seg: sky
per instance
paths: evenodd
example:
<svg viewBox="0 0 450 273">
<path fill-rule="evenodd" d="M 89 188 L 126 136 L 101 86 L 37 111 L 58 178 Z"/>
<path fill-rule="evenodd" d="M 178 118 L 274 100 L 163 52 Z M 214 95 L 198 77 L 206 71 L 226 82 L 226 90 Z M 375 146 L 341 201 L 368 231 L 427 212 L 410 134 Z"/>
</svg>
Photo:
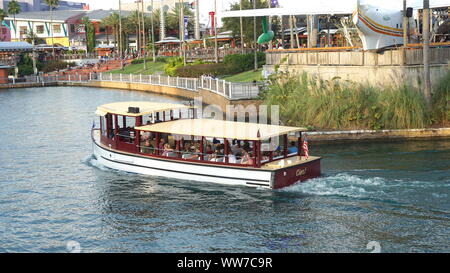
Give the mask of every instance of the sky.
<svg viewBox="0 0 450 273">
<path fill-rule="evenodd" d="M 305 4 L 315 6 L 327 6 L 327 2 L 342 5 L 355 5 L 356 0 L 317 0 L 311 1 L 289 0 L 278 0 L 280 6 L 287 8 L 298 8 Z M 118 0 L 83 0 L 89 3 L 91 9 L 111 9 L 109 8 L 118 9 Z M 201 23 L 208 23 L 208 13 L 214 10 L 214 0 L 200 0 L 200 13 Z M 361 0 L 362 3 L 367 2 L 371 2 L 384 8 L 401 8 L 403 0 Z M 239 2 L 239 0 L 217 0 L 217 10 L 220 11 L 229 9 L 231 3 Z M 422 0 L 408 0 L 409 4 L 413 6 L 422 2 Z M 432 0 L 429 2 L 442 3 L 450 3 L 450 0 Z M 132 3 L 136 0 L 122 0 L 123 3 Z"/>
<path fill-rule="evenodd" d="M 118 0 L 80 0 L 83 2 L 87 2 L 90 6 L 90 10 L 97 9 L 118 9 Z M 214 0 L 200 0 L 200 14 L 201 22 L 206 24 L 208 21 L 208 13 L 214 10 Z M 231 3 L 237 2 L 239 0 L 217 0 L 217 7 L 218 11 L 228 9 Z M 122 3 L 131 3 L 135 2 L 135 0 L 122 0 Z M 283 0 L 285 1 L 291 1 L 293 0 Z M 159 0 L 154 0 L 157 1 Z"/>
</svg>

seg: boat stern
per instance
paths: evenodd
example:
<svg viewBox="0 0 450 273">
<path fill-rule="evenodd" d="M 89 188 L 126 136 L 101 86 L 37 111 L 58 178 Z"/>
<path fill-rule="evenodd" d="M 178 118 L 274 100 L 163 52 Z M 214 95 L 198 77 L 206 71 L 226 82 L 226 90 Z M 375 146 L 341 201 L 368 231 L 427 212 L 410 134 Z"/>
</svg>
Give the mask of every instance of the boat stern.
<svg viewBox="0 0 450 273">
<path fill-rule="evenodd" d="M 273 171 L 271 185 L 271 189 L 279 189 L 291 186 L 299 182 L 302 182 L 306 180 L 316 178 L 321 176 L 321 158 L 318 157 L 311 160 L 307 160 L 303 163 L 296 164 L 285 168 L 281 168 Z"/>
</svg>

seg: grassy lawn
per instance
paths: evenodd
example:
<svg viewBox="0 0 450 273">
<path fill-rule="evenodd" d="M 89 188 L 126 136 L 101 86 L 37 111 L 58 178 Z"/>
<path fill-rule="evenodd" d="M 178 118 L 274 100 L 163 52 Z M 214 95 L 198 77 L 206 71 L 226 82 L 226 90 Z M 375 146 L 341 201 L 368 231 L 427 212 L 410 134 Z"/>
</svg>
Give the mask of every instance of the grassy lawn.
<svg viewBox="0 0 450 273">
<path fill-rule="evenodd" d="M 262 69 L 258 69 L 256 72 L 252 70 L 250 71 L 243 72 L 239 74 L 234 75 L 223 78 L 225 80 L 231 82 L 251 82 L 255 80 L 258 81 L 262 81 Z"/>
<path fill-rule="evenodd" d="M 131 64 L 125 67 L 124 70 L 119 70 L 121 69 L 115 70 L 109 72 L 115 74 L 121 74 L 119 73 L 126 74 L 144 74 L 142 75 L 154 74 L 158 72 L 163 72 L 164 70 L 164 64 L 166 63 L 160 62 L 154 62 L 156 63 L 151 62 L 147 62 L 147 70 L 144 70 L 143 64 Z"/>
</svg>

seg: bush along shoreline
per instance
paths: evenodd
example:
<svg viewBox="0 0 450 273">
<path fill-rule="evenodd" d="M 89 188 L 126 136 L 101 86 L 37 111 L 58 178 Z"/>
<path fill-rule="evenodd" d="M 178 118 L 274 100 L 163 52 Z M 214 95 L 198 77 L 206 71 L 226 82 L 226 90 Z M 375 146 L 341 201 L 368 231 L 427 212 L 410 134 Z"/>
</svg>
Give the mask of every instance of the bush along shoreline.
<svg viewBox="0 0 450 273">
<path fill-rule="evenodd" d="M 300 75 L 293 75 L 282 73 L 271 77 L 269 85 L 260 95 L 265 105 L 280 105 L 280 119 L 285 125 L 306 127 L 319 130 L 345 130 L 368 129 L 374 130 L 391 129 L 414 129 L 435 126 L 450 126 L 450 71 L 433 87 L 433 101 L 432 110 L 427 110 L 424 98 L 419 89 L 406 86 L 402 86 L 386 88 L 381 88 L 338 79 L 322 80 L 304 74 Z"/>
<path fill-rule="evenodd" d="M 254 56 L 253 52 L 248 54 L 232 54 L 225 56 L 223 62 L 217 63 L 206 62 L 202 60 L 197 60 L 185 66 L 182 57 L 173 57 L 168 59 L 165 66 L 165 73 L 170 76 L 190 77 L 195 78 L 205 75 L 210 75 L 215 77 L 222 76 L 228 76 L 238 74 L 242 72 L 249 71 L 254 68 Z M 258 63 L 258 67 L 262 67 L 265 63 L 265 54 L 259 51 L 257 54 Z"/>
</svg>

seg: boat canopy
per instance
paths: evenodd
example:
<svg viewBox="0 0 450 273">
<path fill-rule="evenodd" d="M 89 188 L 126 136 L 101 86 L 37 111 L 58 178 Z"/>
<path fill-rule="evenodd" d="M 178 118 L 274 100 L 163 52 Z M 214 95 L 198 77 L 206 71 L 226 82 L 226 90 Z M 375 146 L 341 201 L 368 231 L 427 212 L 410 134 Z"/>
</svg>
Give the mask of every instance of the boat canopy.
<svg viewBox="0 0 450 273">
<path fill-rule="evenodd" d="M 262 124 L 227 121 L 207 119 L 185 119 L 181 120 L 171 121 L 138 127 L 134 129 L 141 131 L 160 133 L 166 133 L 174 135 L 187 136 L 197 136 L 221 138 L 253 141 L 256 140 L 266 140 L 270 138 L 287 134 L 292 133 L 307 131 L 307 128 L 302 128 L 281 126 Z"/>
<path fill-rule="evenodd" d="M 96 113 L 97 115 L 102 116 L 108 114 L 114 114 L 124 116 L 136 117 L 144 115 L 152 114 L 158 112 L 166 111 L 170 110 L 187 109 L 195 107 L 182 104 L 165 103 L 157 102 L 145 102 L 141 101 L 139 102 L 122 102 L 106 104 L 98 107 Z M 133 113 L 129 112 L 129 107 L 139 108 L 139 113 Z"/>
</svg>

